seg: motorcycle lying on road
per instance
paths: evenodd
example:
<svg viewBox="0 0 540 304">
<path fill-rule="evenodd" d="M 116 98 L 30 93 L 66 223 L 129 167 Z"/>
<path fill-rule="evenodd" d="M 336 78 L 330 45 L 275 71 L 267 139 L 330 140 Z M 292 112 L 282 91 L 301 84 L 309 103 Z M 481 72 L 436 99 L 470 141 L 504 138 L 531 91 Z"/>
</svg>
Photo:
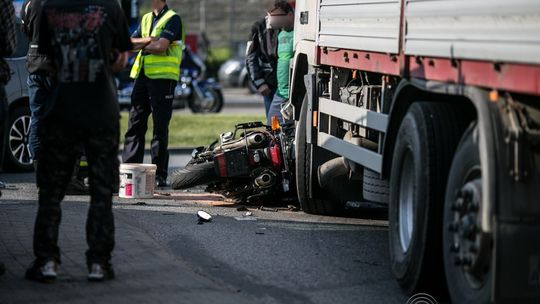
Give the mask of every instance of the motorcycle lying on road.
<svg viewBox="0 0 540 304">
<path fill-rule="evenodd" d="M 206 66 L 202 59 L 194 53 L 186 46 L 183 53 L 183 59 L 180 68 L 181 73 L 180 78 L 174 91 L 173 109 L 182 109 L 188 106 L 193 113 L 219 113 L 223 107 L 224 103 L 224 99 L 221 86 L 215 78 L 206 78 Z M 118 97 L 120 106 L 124 108 L 129 108 L 134 84 L 128 77 L 129 70 L 121 77 L 117 77 Z"/>
<path fill-rule="evenodd" d="M 245 203 L 252 204 L 265 202 L 270 200 L 274 202 L 280 199 L 294 196 L 294 171 L 292 173 L 294 153 L 293 149 L 294 133 L 294 121 L 280 126 L 269 127 L 260 122 L 250 122 L 236 125 L 234 132 L 223 133 L 212 143 L 205 147 L 199 147 L 193 151 L 192 158 L 186 166 L 172 173 L 169 179 L 170 184 L 173 189 L 185 189 L 201 185 L 207 185 L 206 191 L 219 194 L 237 203 Z"/>
</svg>

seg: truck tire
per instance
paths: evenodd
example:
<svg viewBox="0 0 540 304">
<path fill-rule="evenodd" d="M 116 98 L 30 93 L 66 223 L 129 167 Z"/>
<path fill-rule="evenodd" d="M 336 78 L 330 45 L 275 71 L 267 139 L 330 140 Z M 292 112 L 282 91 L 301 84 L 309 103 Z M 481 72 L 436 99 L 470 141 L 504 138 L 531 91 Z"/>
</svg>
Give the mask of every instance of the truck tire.
<svg viewBox="0 0 540 304">
<path fill-rule="evenodd" d="M 481 203 L 482 192 L 481 173 L 481 166 L 478 146 L 474 139 L 477 133 L 476 126 L 472 125 L 463 137 L 459 145 L 451 166 L 447 186 L 444 208 L 443 231 L 443 252 L 445 273 L 449 289 L 449 293 L 453 303 L 489 303 L 492 290 L 492 250 L 493 242 L 490 236 L 482 233 L 478 226 L 480 222 L 479 207 Z"/>
<path fill-rule="evenodd" d="M 405 292 L 428 291 L 436 294 L 444 292 L 444 280 L 441 250 L 442 216 L 445 189 L 450 165 L 457 145 L 466 127 L 456 109 L 448 103 L 438 102 L 416 102 L 411 105 L 402 121 L 397 135 L 393 152 L 390 177 L 389 216 L 389 247 L 391 268 L 396 279 Z"/>
<path fill-rule="evenodd" d="M 363 199 L 374 202 L 387 204 L 389 197 L 389 187 L 388 180 L 382 179 L 380 178 L 380 174 L 376 172 L 366 168 L 364 168 L 363 177 Z"/>
<path fill-rule="evenodd" d="M 315 193 L 320 190 L 318 183 L 318 181 L 313 179 L 311 167 L 312 145 L 306 142 L 307 127 L 306 122 L 308 111 L 308 105 L 307 94 L 303 101 L 300 114 L 300 118 L 297 124 L 295 137 L 296 145 L 295 154 L 296 152 L 296 179 L 298 199 L 300 206 L 304 212 L 312 214 L 327 215 L 336 215 L 341 209 L 341 203 L 337 201 L 311 197 L 310 193 Z"/>
</svg>

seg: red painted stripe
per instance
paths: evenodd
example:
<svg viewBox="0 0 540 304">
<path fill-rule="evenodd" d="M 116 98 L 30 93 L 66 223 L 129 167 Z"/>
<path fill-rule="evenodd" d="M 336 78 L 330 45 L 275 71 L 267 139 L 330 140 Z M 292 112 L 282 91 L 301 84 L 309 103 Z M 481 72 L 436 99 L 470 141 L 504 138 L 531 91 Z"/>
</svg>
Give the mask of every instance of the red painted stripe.
<svg viewBox="0 0 540 304">
<path fill-rule="evenodd" d="M 395 55 L 381 53 L 339 49 L 318 48 L 317 52 L 319 64 L 378 73 L 406 77 L 411 77 L 442 82 L 460 84 L 534 95 L 540 95 L 540 65 L 532 65 L 508 63 L 496 63 L 484 61 L 464 60 L 454 60 L 442 58 L 430 58 Z"/>
<path fill-rule="evenodd" d="M 513 92 L 535 95 L 540 95 L 540 66 L 536 65 L 513 64 L 505 63 L 496 64 L 491 62 L 464 60 L 457 60 L 453 61 L 449 59 L 439 58 L 430 58 L 408 57 L 411 77 L 467 85 L 484 87 L 490 89 L 506 90 Z"/>
<path fill-rule="evenodd" d="M 399 56 L 381 53 L 360 51 L 338 49 L 338 50 L 324 48 L 319 50 L 320 60 L 320 64 L 351 69 L 355 69 L 385 74 L 396 75 L 400 75 L 400 65 Z"/>
</svg>

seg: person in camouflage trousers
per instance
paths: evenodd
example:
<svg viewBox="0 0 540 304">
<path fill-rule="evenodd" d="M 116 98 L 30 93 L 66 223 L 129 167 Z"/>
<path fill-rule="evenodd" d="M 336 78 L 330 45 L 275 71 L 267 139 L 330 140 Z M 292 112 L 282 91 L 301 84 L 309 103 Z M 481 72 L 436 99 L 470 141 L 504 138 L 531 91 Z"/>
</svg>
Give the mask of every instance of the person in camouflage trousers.
<svg viewBox="0 0 540 304">
<path fill-rule="evenodd" d="M 89 248 L 86 254 L 88 263 L 106 261 L 110 260 L 112 251 L 114 247 L 114 223 L 112 209 L 112 196 L 118 183 L 119 171 L 118 149 L 119 135 L 118 128 L 110 129 L 91 129 L 86 131 L 67 129 L 57 124 L 53 121 L 49 121 L 44 129 L 48 132 L 42 132 L 42 153 L 37 173 L 37 184 L 39 188 L 39 200 L 40 204 L 35 225 L 34 242 L 34 254 L 38 259 L 54 257 L 60 264 L 60 251 L 57 245 L 59 224 L 61 219 L 61 211 L 60 204 L 64 195 L 63 191 L 70 180 L 74 169 L 73 164 L 81 152 L 81 139 L 86 150 L 88 161 L 91 165 L 89 171 L 91 199 L 86 228 L 86 237 Z"/>
<path fill-rule="evenodd" d="M 60 204 L 63 199 L 74 169 L 73 165 L 84 148 L 88 163 L 90 200 L 86 229 L 88 248 L 86 255 L 89 282 L 115 278 L 110 255 L 114 248 L 114 220 L 112 206 L 112 195 L 118 185 L 119 167 L 118 153 L 120 116 L 113 74 L 126 67 L 128 51 L 133 49 L 124 14 L 117 2 L 108 0 L 48 0 L 42 2 L 42 10 L 39 16 L 38 52 L 52 59 L 54 74 L 50 102 L 45 113 L 41 118 L 41 125 L 39 129 L 40 147 L 36 177 L 39 190 L 39 206 L 35 223 L 33 245 L 36 259 L 24 274 L 26 279 L 41 282 L 55 281 L 61 258 L 58 244 L 59 230 L 62 215 Z"/>
</svg>

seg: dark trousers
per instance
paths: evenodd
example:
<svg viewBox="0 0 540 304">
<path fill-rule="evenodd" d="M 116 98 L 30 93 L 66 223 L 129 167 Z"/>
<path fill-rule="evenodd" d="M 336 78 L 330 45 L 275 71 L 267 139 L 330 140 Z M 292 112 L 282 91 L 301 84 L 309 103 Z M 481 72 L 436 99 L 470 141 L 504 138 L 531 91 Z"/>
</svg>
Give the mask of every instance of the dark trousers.
<svg viewBox="0 0 540 304">
<path fill-rule="evenodd" d="M 29 146 L 31 155 L 34 160 L 38 159 L 39 147 L 40 149 L 39 130 L 40 122 L 45 113 L 47 107 L 50 102 L 49 101 L 51 97 L 51 81 L 48 76 L 39 74 L 30 74 L 27 80 L 29 100 L 29 104 L 31 113 L 31 120 L 29 136 Z"/>
<path fill-rule="evenodd" d="M 44 121 L 40 129 L 41 149 L 38 160 L 39 164 L 37 171 L 37 182 L 39 189 L 39 207 L 34 229 L 34 254 L 38 260 L 53 258 L 60 260 L 60 251 L 57 244 L 61 213 L 60 203 L 64 197 L 66 188 L 70 180 L 74 168 L 73 164 L 81 152 L 81 146 L 85 149 L 89 167 L 90 194 L 91 198 L 86 227 L 86 236 L 89 249 L 86 253 L 87 263 L 101 263 L 109 261 L 114 247 L 114 222 L 112 210 L 112 197 L 115 187 L 118 183 L 119 170 L 118 149 L 119 132 L 118 124 L 110 128 L 100 128 L 94 127 L 83 129 L 70 128 L 57 123 Z"/>
<path fill-rule="evenodd" d="M 151 142 L 151 153 L 152 163 L 157 166 L 156 176 L 167 178 L 168 172 L 168 167 L 169 157 L 168 146 L 169 124 L 172 114 L 172 101 L 174 96 L 174 92 L 177 82 L 172 80 L 160 79 L 150 79 L 145 76 L 143 70 L 135 81 L 130 108 L 128 129 L 125 135 L 125 143 L 122 157 L 124 163 L 142 163 L 144 156 L 145 135 L 148 127 L 147 124 L 149 115 L 152 114 L 153 126 L 153 134 Z"/>
<path fill-rule="evenodd" d="M 4 157 L 4 153 L 6 149 L 7 145 L 8 132 L 9 126 L 9 120 L 8 113 L 9 115 L 8 107 L 8 103 L 4 85 L 0 83 L 0 168 L 2 168 Z"/>
</svg>

